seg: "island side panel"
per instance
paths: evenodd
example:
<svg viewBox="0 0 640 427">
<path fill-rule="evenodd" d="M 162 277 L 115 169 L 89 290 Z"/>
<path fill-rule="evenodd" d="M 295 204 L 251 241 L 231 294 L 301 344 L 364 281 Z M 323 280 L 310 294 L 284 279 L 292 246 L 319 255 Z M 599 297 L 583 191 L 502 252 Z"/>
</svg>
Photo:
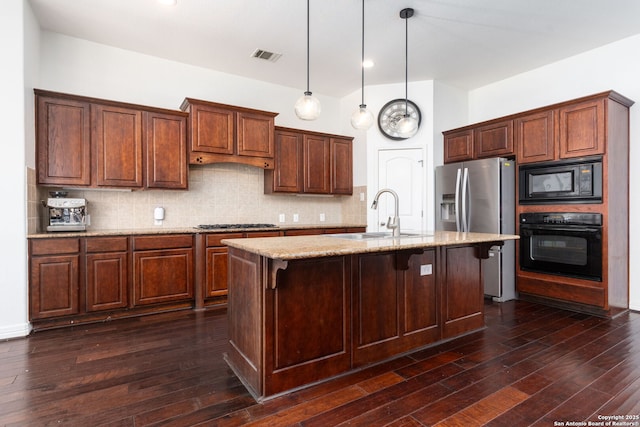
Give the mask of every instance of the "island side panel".
<svg viewBox="0 0 640 427">
<path fill-rule="evenodd" d="M 478 249 L 473 246 L 442 246 L 440 250 L 440 279 L 441 287 L 443 324 L 442 325 L 442 339 L 449 338 L 484 327 L 483 277 L 481 260 L 478 256 Z"/>
<path fill-rule="evenodd" d="M 264 389 L 267 396 L 347 372 L 351 367 L 351 353 L 350 348 L 351 338 L 350 317 L 351 303 L 350 266 L 346 257 L 325 257 L 305 260 L 290 260 L 286 269 L 278 271 L 276 286 L 265 290 L 265 364 Z"/>
<path fill-rule="evenodd" d="M 263 258 L 258 255 L 230 247 L 228 255 L 228 287 L 230 291 L 228 297 L 228 305 L 229 351 L 227 355 L 227 361 L 245 385 L 254 396 L 262 396 L 262 375 L 263 371 L 262 356 L 263 337 L 262 333 L 263 293 Z"/>
</svg>

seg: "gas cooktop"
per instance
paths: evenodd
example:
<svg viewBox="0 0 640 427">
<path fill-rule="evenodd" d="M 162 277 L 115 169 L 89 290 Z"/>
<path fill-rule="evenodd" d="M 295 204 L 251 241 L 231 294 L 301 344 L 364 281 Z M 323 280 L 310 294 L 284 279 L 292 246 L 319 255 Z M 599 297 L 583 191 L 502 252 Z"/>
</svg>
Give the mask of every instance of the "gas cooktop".
<svg viewBox="0 0 640 427">
<path fill-rule="evenodd" d="M 196 226 L 195 228 L 200 229 L 208 230 L 215 229 L 234 229 L 257 228 L 273 228 L 278 227 L 273 224 L 251 223 L 249 224 L 204 224 Z"/>
</svg>

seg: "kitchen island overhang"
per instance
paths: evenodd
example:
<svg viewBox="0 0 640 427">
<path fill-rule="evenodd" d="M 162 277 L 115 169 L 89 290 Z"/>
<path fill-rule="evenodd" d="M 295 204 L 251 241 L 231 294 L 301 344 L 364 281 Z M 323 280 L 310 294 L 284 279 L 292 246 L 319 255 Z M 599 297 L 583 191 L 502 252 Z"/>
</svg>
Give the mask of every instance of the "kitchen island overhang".
<svg viewBox="0 0 640 427">
<path fill-rule="evenodd" d="M 487 257 L 490 248 L 518 238 L 514 235 L 475 233 L 435 232 L 431 234 L 358 240 L 327 236 L 299 236 L 225 240 L 229 250 L 228 260 L 229 294 L 228 300 L 229 350 L 224 358 L 258 402 L 334 377 L 484 328 L 482 259 Z"/>
</svg>

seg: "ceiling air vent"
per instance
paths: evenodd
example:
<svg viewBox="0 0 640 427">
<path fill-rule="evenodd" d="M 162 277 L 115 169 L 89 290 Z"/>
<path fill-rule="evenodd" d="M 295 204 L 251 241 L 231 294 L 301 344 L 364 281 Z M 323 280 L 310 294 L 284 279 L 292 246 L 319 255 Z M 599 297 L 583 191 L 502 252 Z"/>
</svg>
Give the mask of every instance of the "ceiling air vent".
<svg viewBox="0 0 640 427">
<path fill-rule="evenodd" d="M 251 57 L 270 61 L 271 62 L 276 62 L 282 55 L 282 54 L 270 52 L 265 50 L 260 49 L 256 49 L 251 55 Z"/>
</svg>

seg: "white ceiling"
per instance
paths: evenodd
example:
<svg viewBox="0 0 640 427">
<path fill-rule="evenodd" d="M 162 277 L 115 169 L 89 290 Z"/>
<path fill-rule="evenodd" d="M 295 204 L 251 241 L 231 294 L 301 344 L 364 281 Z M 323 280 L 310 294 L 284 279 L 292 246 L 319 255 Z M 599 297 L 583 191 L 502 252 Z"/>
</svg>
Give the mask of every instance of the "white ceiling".
<svg viewBox="0 0 640 427">
<path fill-rule="evenodd" d="M 415 16 L 408 21 L 409 37 L 409 81 L 437 79 L 464 89 L 471 89 L 640 33 L 640 0 L 365 0 L 365 56 L 375 62 L 375 67 L 366 71 L 365 80 L 367 85 L 404 82 L 405 52 L 405 22 L 398 15 L 405 6 L 415 8 Z M 211 69 L 304 90 L 306 86 L 306 2 L 302 0 L 179 0 L 176 7 L 160 6 L 156 0 L 29 0 L 40 25 L 44 29 L 100 43 Z M 310 90 L 316 94 L 338 97 L 347 95 L 360 87 L 361 25 L 361 0 L 310 0 Z M 249 57 L 256 48 L 283 54 L 276 63 Z"/>
</svg>

